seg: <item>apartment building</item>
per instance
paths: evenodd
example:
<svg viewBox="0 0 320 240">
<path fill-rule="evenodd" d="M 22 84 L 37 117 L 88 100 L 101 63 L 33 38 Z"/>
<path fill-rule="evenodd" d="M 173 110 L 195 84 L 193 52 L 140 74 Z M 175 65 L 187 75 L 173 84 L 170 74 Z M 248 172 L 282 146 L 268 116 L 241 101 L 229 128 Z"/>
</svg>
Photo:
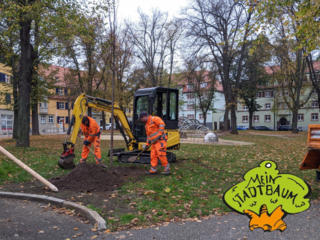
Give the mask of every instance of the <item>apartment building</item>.
<svg viewBox="0 0 320 240">
<path fill-rule="evenodd" d="M 13 125 L 13 108 L 12 104 L 13 100 L 12 95 L 12 86 L 11 82 L 12 78 L 11 68 L 5 66 L 4 64 L 0 63 L 0 116 L 1 122 L 0 135 L 5 135 L 10 134 L 12 133 Z"/>
</svg>

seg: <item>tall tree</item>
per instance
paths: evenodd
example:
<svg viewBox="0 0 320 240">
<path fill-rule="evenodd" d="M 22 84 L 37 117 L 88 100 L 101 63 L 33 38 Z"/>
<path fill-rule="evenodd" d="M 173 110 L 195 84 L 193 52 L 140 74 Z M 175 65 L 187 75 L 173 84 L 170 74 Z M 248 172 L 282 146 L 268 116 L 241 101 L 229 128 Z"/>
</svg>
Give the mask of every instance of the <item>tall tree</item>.
<svg viewBox="0 0 320 240">
<path fill-rule="evenodd" d="M 238 1 L 232 0 L 193 0 L 187 8 L 183 10 L 184 19 L 188 23 L 186 36 L 189 41 L 189 45 L 195 56 L 200 53 L 209 55 L 215 62 L 223 87 L 226 104 L 226 108 L 224 120 L 224 126 L 227 126 L 228 120 L 229 108 L 231 111 L 231 134 L 237 134 L 236 121 L 236 109 L 238 93 L 243 65 L 243 61 L 248 38 L 253 32 L 252 26 L 253 10 L 254 1 L 249 1 L 250 5 L 246 6 L 246 1 L 242 0 Z M 231 76 L 231 67 L 236 68 L 235 75 Z"/>
<path fill-rule="evenodd" d="M 42 34 L 44 29 L 51 29 L 55 31 L 59 30 L 64 31 L 65 25 L 77 26 L 75 19 L 78 15 L 71 13 L 76 13 L 76 4 L 72 1 L 71 3 L 55 0 L 46 0 L 42 1 L 38 0 L 32 0 L 22 1 L 15 0 L 11 1 L 0 1 L 0 7 L 1 11 L 0 20 L 1 23 L 7 20 L 11 20 L 12 25 L 7 28 L 3 28 L 1 33 L 7 36 L 11 33 L 18 30 L 20 34 L 17 48 L 20 48 L 20 56 L 18 68 L 19 78 L 19 114 L 18 118 L 19 126 L 16 147 L 29 147 L 30 145 L 29 139 L 30 121 L 30 109 L 31 87 L 34 71 L 34 63 L 37 59 L 37 55 L 35 51 L 32 35 L 35 25 L 33 22 L 38 19 L 41 20 L 37 23 L 42 26 L 39 30 L 39 34 L 45 43 L 47 37 L 51 38 L 51 35 Z M 53 55 L 47 55 L 47 59 L 51 59 Z"/>
</svg>

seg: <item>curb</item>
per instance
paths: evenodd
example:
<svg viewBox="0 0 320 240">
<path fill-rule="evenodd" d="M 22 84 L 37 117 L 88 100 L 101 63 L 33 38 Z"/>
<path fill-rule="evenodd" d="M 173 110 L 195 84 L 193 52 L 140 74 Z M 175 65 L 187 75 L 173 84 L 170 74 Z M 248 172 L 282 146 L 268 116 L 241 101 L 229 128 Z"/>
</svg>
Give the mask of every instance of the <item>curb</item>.
<svg viewBox="0 0 320 240">
<path fill-rule="evenodd" d="M 82 214 L 86 216 L 89 221 L 95 225 L 97 225 L 97 229 L 98 231 L 105 230 L 106 228 L 106 221 L 95 211 L 84 206 L 72 202 L 57 198 L 43 195 L 30 194 L 20 193 L 10 192 L 6 192 L 0 191 L 0 197 L 7 198 L 20 199 L 32 201 L 36 201 L 40 202 L 49 203 L 52 205 L 59 207 L 63 207 L 71 209 L 73 209 L 77 212 Z"/>
</svg>

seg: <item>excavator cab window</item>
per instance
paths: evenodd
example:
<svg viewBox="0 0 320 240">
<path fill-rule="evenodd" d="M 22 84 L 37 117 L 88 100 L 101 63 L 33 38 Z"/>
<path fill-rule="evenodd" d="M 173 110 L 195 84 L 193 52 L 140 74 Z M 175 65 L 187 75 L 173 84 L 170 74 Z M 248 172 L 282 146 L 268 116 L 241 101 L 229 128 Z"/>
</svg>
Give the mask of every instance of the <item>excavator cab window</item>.
<svg viewBox="0 0 320 240">
<path fill-rule="evenodd" d="M 142 142 L 146 141 L 145 125 L 139 118 L 140 112 L 144 111 L 148 112 L 151 116 L 157 116 L 162 118 L 166 125 L 166 129 L 178 129 L 178 89 L 166 88 L 161 87 L 152 88 L 142 89 L 138 90 L 135 94 L 134 105 L 133 134 L 138 142 Z"/>
</svg>

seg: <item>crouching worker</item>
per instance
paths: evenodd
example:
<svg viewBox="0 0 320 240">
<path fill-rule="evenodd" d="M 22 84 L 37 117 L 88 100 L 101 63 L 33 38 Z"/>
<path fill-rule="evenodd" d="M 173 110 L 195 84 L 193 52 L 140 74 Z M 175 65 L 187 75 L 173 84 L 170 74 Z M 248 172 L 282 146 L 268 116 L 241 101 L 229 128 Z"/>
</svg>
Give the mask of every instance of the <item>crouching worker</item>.
<svg viewBox="0 0 320 240">
<path fill-rule="evenodd" d="M 102 163 L 100 147 L 100 136 L 101 134 L 100 129 L 97 123 L 93 118 L 86 116 L 85 115 L 82 119 L 81 128 L 82 133 L 86 136 L 85 137 L 83 144 L 84 144 L 82 152 L 82 157 L 80 161 L 80 163 L 86 163 L 86 160 L 88 156 L 90 149 L 87 147 L 91 147 L 91 146 L 93 142 L 94 148 L 95 160 L 97 164 L 101 165 L 102 167 L 106 167 L 108 166 Z"/>
<path fill-rule="evenodd" d="M 150 144 L 152 144 L 151 151 L 151 167 L 150 171 L 145 173 L 146 175 L 150 175 L 158 173 L 157 172 L 158 157 L 160 160 L 162 165 L 166 170 L 162 173 L 166 175 L 170 174 L 170 167 L 166 155 L 167 137 L 164 131 L 165 129 L 165 124 L 160 117 L 148 115 L 147 112 L 144 111 L 140 113 L 140 119 L 145 123 L 145 127 L 147 136 L 147 143 L 145 149 L 149 148 Z"/>
</svg>

